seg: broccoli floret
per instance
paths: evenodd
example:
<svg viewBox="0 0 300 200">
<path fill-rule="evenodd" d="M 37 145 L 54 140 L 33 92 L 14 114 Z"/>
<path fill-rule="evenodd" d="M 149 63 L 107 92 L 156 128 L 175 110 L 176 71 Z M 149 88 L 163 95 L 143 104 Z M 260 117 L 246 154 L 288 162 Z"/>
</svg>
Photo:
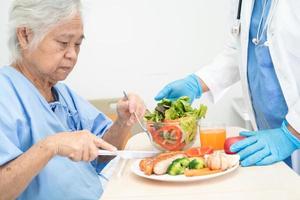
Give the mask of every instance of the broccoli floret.
<svg viewBox="0 0 300 200">
<path fill-rule="evenodd" d="M 205 164 L 203 159 L 199 158 L 196 158 L 192 159 L 189 163 L 188 168 L 191 169 L 201 169 L 205 167 Z"/>
<path fill-rule="evenodd" d="M 172 163 L 168 168 L 167 173 L 170 175 L 179 175 L 184 173 L 184 169 L 179 162 L 175 163 Z"/>
<path fill-rule="evenodd" d="M 188 158 L 179 158 L 175 160 L 174 160 L 169 167 L 168 166 L 167 173 L 170 175 L 178 175 L 183 174 L 185 169 L 188 167 L 189 163 L 190 162 Z"/>
<path fill-rule="evenodd" d="M 180 159 L 179 161 L 181 165 L 185 168 L 187 168 L 189 164 L 190 160 L 189 159 L 185 157 L 186 158 L 180 158 Z"/>
</svg>

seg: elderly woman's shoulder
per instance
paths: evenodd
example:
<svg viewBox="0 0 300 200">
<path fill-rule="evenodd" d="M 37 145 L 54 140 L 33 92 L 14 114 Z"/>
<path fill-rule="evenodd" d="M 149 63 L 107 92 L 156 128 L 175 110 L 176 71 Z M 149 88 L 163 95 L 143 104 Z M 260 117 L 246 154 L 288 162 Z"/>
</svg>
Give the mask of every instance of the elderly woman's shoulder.
<svg viewBox="0 0 300 200">
<path fill-rule="evenodd" d="M 3 89 L 7 92 L 11 89 L 15 91 L 16 92 L 24 91 L 25 90 L 32 89 L 32 85 L 30 81 L 22 74 L 14 68 L 10 66 L 2 66 L 4 67 L 0 67 L 0 87 L 3 92 Z"/>
<path fill-rule="evenodd" d="M 15 108 L 19 107 L 20 103 L 20 96 L 22 92 L 25 93 L 29 91 L 24 91 L 20 82 L 15 80 L 16 78 L 14 73 L 11 69 L 6 66 L 0 68 L 0 112 L 9 108 Z"/>
<path fill-rule="evenodd" d="M 0 86 L 1 88 L 6 87 L 9 85 L 11 85 L 13 81 L 12 80 L 14 77 L 13 73 L 15 72 L 11 71 L 14 69 L 9 69 L 12 67 L 6 66 L 2 66 L 0 69 Z"/>
</svg>

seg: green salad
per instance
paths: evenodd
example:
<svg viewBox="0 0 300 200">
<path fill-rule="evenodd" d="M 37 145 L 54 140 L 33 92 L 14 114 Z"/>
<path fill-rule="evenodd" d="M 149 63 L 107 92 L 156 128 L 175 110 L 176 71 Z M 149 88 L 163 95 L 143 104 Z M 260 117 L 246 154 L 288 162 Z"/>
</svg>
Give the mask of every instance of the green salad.
<svg viewBox="0 0 300 200">
<path fill-rule="evenodd" d="M 207 110 L 207 106 L 201 104 L 199 108 L 192 108 L 189 97 L 183 96 L 174 101 L 166 99 L 161 100 L 157 105 L 154 111 L 146 113 L 145 118 L 148 123 L 147 127 L 152 136 L 153 142 L 163 150 L 181 150 L 194 139 L 197 131 L 197 121 L 202 118 L 204 118 Z"/>
</svg>

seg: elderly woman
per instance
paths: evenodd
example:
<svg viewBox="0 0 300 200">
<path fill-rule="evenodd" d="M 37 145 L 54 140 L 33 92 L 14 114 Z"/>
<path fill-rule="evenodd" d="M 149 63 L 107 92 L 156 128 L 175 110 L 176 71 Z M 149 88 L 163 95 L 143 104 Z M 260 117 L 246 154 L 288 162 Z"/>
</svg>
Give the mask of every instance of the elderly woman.
<svg viewBox="0 0 300 200">
<path fill-rule="evenodd" d="M 10 15 L 10 32 L 9 45 L 13 59 L 11 65 L 2 67 L 0 73 L 0 199 L 99 199 L 103 191 L 98 174 L 101 167 L 96 161 L 98 148 L 113 150 L 123 148 L 130 129 L 137 119 L 132 115 L 135 111 L 139 117 L 143 116 L 145 108 L 140 98 L 135 95 L 129 95 L 129 99 L 121 99 L 117 106 L 118 117 L 114 123 L 86 101 L 73 92 L 67 85 L 58 82 L 66 79 L 76 63 L 82 41 L 84 37 L 83 26 L 80 9 L 80 0 L 14 0 Z"/>
</svg>

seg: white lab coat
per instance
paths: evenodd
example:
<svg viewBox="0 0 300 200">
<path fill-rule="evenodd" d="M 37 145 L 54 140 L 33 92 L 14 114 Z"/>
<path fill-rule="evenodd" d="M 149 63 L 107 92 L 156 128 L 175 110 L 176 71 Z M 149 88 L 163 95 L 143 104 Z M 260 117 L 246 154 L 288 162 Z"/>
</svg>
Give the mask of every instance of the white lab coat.
<svg viewBox="0 0 300 200">
<path fill-rule="evenodd" d="M 290 125 L 300 133 L 300 16 L 299 12 L 300 8 L 300 0 L 273 0 L 272 5 L 269 12 L 270 22 L 267 29 L 267 35 L 270 53 L 281 88 L 288 107 L 288 113 L 286 118 Z M 248 41 L 253 39 L 249 37 L 249 29 L 254 0 L 247 0 L 242 2 L 241 19 L 241 32 L 239 36 L 234 36 L 230 32 L 228 41 L 223 52 L 220 54 L 209 64 L 200 69 L 196 74 L 206 83 L 209 88 L 214 101 L 218 101 L 229 86 L 240 80 L 243 89 L 246 105 L 250 115 L 252 126 L 257 129 L 248 88 L 247 75 L 247 69 Z M 238 4 L 238 0 L 233 0 L 232 10 L 231 27 L 236 19 Z"/>
</svg>

